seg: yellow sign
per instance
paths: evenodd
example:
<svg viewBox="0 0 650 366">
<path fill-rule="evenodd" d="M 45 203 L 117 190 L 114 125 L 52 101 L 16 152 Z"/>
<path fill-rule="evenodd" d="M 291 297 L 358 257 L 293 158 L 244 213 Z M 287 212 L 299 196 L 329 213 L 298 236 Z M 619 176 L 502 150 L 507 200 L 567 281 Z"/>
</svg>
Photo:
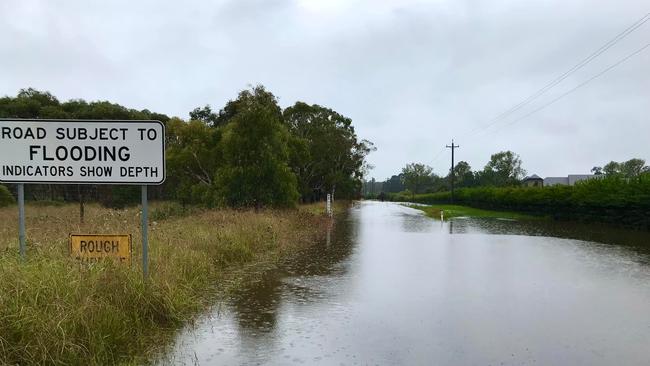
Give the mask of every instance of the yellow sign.
<svg viewBox="0 0 650 366">
<path fill-rule="evenodd" d="M 131 235 L 84 235 L 70 234 L 70 255 L 79 259 L 94 259 L 109 258 L 120 259 L 121 261 L 130 260 L 131 256 Z"/>
</svg>

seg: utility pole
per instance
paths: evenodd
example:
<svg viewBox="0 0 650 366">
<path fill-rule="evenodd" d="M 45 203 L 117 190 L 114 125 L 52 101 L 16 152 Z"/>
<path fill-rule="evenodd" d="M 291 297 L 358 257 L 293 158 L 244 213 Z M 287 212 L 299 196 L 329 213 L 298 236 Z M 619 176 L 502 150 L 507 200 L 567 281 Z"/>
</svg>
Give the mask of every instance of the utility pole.
<svg viewBox="0 0 650 366">
<path fill-rule="evenodd" d="M 451 188 L 451 203 L 455 202 L 454 201 L 454 152 L 455 148 L 459 148 L 459 145 L 454 145 L 454 141 L 452 138 L 452 142 L 451 146 L 446 144 L 446 148 L 451 148 L 451 168 L 450 172 Z"/>
</svg>

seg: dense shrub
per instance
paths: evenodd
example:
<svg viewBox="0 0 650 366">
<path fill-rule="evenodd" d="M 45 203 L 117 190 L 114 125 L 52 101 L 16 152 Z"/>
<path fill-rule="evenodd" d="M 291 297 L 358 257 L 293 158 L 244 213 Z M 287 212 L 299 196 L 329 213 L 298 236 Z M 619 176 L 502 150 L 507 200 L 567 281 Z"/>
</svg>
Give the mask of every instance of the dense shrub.
<svg viewBox="0 0 650 366">
<path fill-rule="evenodd" d="M 0 207 L 4 207 L 12 204 L 16 202 L 14 198 L 8 189 L 4 186 L 0 185 Z"/>
<path fill-rule="evenodd" d="M 642 229 L 650 229 L 650 175 L 644 175 L 634 179 L 614 178 L 597 179 L 580 182 L 574 186 L 556 186 L 540 188 L 528 187 L 511 187 L 507 188 L 485 187 L 458 189 L 455 193 L 455 203 L 481 208 L 518 211 L 551 216 L 558 219 L 589 221 L 611 222 Z M 404 201 L 428 204 L 441 203 L 450 203 L 450 192 L 442 192 L 412 196 L 408 194 L 391 194 L 390 199 L 394 201 Z"/>
</svg>

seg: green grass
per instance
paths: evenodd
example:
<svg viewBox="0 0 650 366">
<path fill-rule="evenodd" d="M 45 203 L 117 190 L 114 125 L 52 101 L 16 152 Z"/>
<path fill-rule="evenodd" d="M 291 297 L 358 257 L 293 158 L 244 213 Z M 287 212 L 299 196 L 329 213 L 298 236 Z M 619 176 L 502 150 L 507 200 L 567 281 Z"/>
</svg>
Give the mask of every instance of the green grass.
<svg viewBox="0 0 650 366">
<path fill-rule="evenodd" d="M 518 220 L 539 220 L 544 218 L 515 212 L 486 210 L 459 205 L 439 204 L 428 206 L 404 204 L 405 206 L 423 211 L 426 215 L 435 219 L 439 219 L 443 210 L 445 219 L 457 217 L 488 218 L 494 218 Z"/>
<path fill-rule="evenodd" d="M 19 260 L 17 246 L 17 208 L 13 206 L 0 208 L 0 365 L 29 365 L 33 364 L 70 365 L 145 364 L 165 350 L 180 327 L 211 307 L 214 303 L 253 276 L 258 276 L 280 260 L 319 239 L 328 221 L 324 216 L 310 213 L 315 207 L 292 210 L 217 210 L 185 209 L 172 203 L 159 204 L 153 203 L 150 227 L 150 279 L 146 282 L 142 279 L 140 249 L 139 210 L 135 208 L 120 210 L 107 209 L 95 204 L 87 205 L 85 223 L 79 224 L 78 206 L 74 204 L 53 207 L 28 204 L 26 208 L 27 246 L 27 261 Z M 68 233 L 133 233 L 133 260 L 131 265 L 108 261 L 84 265 L 68 256 Z"/>
<path fill-rule="evenodd" d="M 304 204 L 299 207 L 300 210 L 312 214 L 316 216 L 326 216 L 326 201 L 318 202 L 308 204 Z M 333 214 L 344 212 L 349 205 L 349 201 L 338 200 L 333 202 L 332 206 L 332 210 Z"/>
</svg>

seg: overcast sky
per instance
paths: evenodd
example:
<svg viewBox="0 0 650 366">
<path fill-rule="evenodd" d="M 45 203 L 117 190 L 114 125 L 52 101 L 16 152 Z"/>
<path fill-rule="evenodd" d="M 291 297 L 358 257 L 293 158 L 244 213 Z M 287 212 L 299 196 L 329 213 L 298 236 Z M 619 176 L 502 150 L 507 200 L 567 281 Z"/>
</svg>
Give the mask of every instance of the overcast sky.
<svg viewBox="0 0 650 366">
<path fill-rule="evenodd" d="M 486 130 L 483 126 L 568 70 L 650 11 L 648 0 L 624 1 L 522 1 L 298 0 L 176 1 L 58 1 L 4 0 L 0 2 L 0 95 L 15 95 L 20 88 L 32 87 L 51 92 L 60 99 L 107 100 L 131 107 L 187 118 L 192 108 L 210 103 L 217 110 L 250 84 L 262 84 L 279 97 L 283 108 L 298 100 L 324 105 L 352 118 L 359 136 L 373 141 L 378 149 L 368 158 L 375 168 L 370 175 L 382 180 L 399 171 L 407 162 L 422 162 L 433 166 L 436 173 L 445 175 L 450 163 L 450 152 L 443 147 L 454 137 L 460 146 L 455 159 L 468 161 L 475 170 L 483 167 L 492 153 L 509 149 L 521 155 L 526 171 L 545 177 L 589 172 L 591 166 L 638 157 L 650 160 L 650 48 L 541 111 L 511 124 L 650 42 L 650 21 L 535 101 Z"/>
</svg>

